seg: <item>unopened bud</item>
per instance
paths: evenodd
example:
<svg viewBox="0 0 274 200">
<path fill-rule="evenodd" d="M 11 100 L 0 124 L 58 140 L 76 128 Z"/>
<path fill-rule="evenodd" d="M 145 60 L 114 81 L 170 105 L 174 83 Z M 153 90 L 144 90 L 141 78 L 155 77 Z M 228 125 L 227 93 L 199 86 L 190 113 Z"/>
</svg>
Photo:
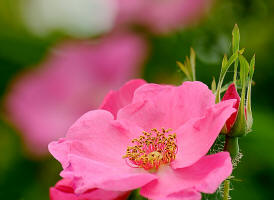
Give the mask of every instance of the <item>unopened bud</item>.
<svg viewBox="0 0 274 200">
<path fill-rule="evenodd" d="M 222 99 L 222 101 L 228 100 L 231 99 L 236 99 L 236 101 L 233 106 L 236 110 L 236 112 L 232 114 L 226 122 L 222 130 L 222 133 L 227 134 L 229 133 L 235 122 L 237 117 L 239 105 L 240 103 L 240 97 L 237 91 L 236 87 L 234 83 L 233 83 L 231 84 L 230 84 Z"/>
<path fill-rule="evenodd" d="M 240 78 L 242 89 L 240 103 L 236 120 L 228 135 L 235 137 L 236 136 L 237 137 L 242 136 L 246 134 L 248 129 L 247 128 L 246 108 L 245 103 L 246 103 L 245 99 L 246 91 L 246 81 L 248 80 L 249 70 L 249 65 L 246 59 L 241 55 L 239 55 L 240 65 Z"/>
</svg>

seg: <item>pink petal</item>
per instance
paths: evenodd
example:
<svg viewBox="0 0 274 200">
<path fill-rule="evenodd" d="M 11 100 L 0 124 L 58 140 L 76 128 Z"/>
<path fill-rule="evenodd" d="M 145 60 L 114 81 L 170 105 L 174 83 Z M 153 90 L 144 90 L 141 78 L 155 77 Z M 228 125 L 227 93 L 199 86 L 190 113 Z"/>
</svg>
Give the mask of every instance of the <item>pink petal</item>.
<svg viewBox="0 0 274 200">
<path fill-rule="evenodd" d="M 55 186 L 50 188 L 50 200 L 118 200 L 127 199 L 128 193 L 123 192 L 109 191 L 98 189 L 94 189 L 82 194 L 78 195 L 77 196 L 74 192 L 73 185 L 73 181 L 68 179 L 61 179 Z"/>
<path fill-rule="evenodd" d="M 232 166 L 230 157 L 228 152 L 221 152 L 216 154 L 212 155 L 205 156 L 196 163 L 191 166 L 184 168 L 175 170 L 169 167 L 162 168 L 158 173 L 158 179 L 153 181 L 145 186 L 141 190 L 141 194 L 148 198 L 156 199 L 164 197 L 172 197 L 173 195 L 177 196 L 179 192 L 188 191 L 191 187 L 197 191 L 207 193 L 212 193 L 216 190 L 223 180 L 224 180 L 231 174 L 232 170 Z"/>
<path fill-rule="evenodd" d="M 143 130 L 127 122 L 119 122 L 114 120 L 113 116 L 110 112 L 103 110 L 95 110 L 89 112 L 85 114 L 78 120 L 75 123 L 69 130 L 65 138 L 55 142 L 49 143 L 49 150 L 54 157 L 60 162 L 65 169 L 68 165 L 68 155 L 78 155 L 78 156 L 109 164 L 109 165 L 113 166 L 124 167 L 129 167 L 125 164 L 125 160 L 122 158 L 126 151 L 127 147 L 132 139 L 138 137 Z"/>
<path fill-rule="evenodd" d="M 155 175 L 147 173 L 146 171 L 139 169 L 135 169 L 128 166 L 122 157 L 125 155 L 127 147 L 132 139 L 140 135 L 141 129 L 126 121 L 122 122 L 115 121 L 112 114 L 110 112 L 103 110 L 95 110 L 87 113 L 80 118 L 69 130 L 65 139 L 61 139 L 57 142 L 53 142 L 49 145 L 49 149 L 52 154 L 62 165 L 64 169 L 60 175 L 64 178 L 73 179 L 76 184 L 76 193 L 82 193 L 92 188 L 99 188 L 109 190 L 125 191 L 137 188 L 155 179 Z"/>
<path fill-rule="evenodd" d="M 135 92 L 132 104 L 128 105 L 121 109 L 118 113 L 117 119 L 126 119 L 135 122 L 139 126 L 146 130 L 153 128 L 171 128 L 175 130 L 191 118 L 200 117 L 204 115 L 208 107 L 209 107 L 215 104 L 214 101 L 215 97 L 212 93 L 207 86 L 200 82 L 185 82 L 180 86 L 161 85 L 153 84 L 146 84 L 137 89 Z"/>
<path fill-rule="evenodd" d="M 194 189 L 190 188 L 192 189 L 186 189 L 182 191 L 175 193 L 171 193 L 173 194 L 163 197 L 158 197 L 158 196 L 155 198 L 150 199 L 153 200 L 200 200 L 201 198 L 201 194 Z"/>
<path fill-rule="evenodd" d="M 236 119 L 240 102 L 240 97 L 238 93 L 234 83 L 232 83 L 228 88 L 223 97 L 222 100 L 223 101 L 231 99 L 235 99 L 237 100 L 234 105 L 233 107 L 237 110 L 237 112 L 233 113 L 230 118 L 226 121 L 226 132 L 229 133 L 231 128 L 234 124 Z"/>
<path fill-rule="evenodd" d="M 69 193 L 59 190 L 54 187 L 50 188 L 50 200 L 65 200 L 63 199 L 70 200 L 77 200 L 77 196 L 73 193 Z"/>
<path fill-rule="evenodd" d="M 175 193 L 172 194 L 167 196 L 166 200 L 183 200 L 181 199 L 186 200 L 200 200 L 201 198 L 201 194 L 194 189 L 185 189 L 185 190 Z"/>
<path fill-rule="evenodd" d="M 205 155 L 213 144 L 220 132 L 225 122 L 235 111 L 234 107 L 233 109 L 234 100 L 227 100 L 208 108 L 205 114 L 202 118 L 193 119 L 176 130 L 177 138 L 178 151 L 176 155 L 176 159 L 171 163 L 173 168 L 181 168 L 186 167 L 191 165 Z"/>
<path fill-rule="evenodd" d="M 145 185 L 158 177 L 157 176 L 146 171 L 141 169 L 135 169 L 128 166 L 124 167 L 117 167 L 108 165 L 85 158 L 74 155 L 70 155 L 68 159 L 69 159 L 69 164 L 67 168 L 62 171 L 60 175 L 64 178 L 74 179 L 73 180 L 75 184 L 75 193 L 80 194 L 87 191 L 92 188 L 98 188 L 106 190 L 119 191 L 127 191 L 131 190 L 136 189 Z"/>
<path fill-rule="evenodd" d="M 104 100 L 100 107 L 100 109 L 108 110 L 110 112 L 116 117 L 118 111 L 122 108 L 127 105 L 132 101 L 135 90 L 141 86 L 142 85 L 146 83 L 144 80 L 140 79 L 136 79 L 128 82 L 122 87 L 117 91 L 110 91 Z"/>
</svg>

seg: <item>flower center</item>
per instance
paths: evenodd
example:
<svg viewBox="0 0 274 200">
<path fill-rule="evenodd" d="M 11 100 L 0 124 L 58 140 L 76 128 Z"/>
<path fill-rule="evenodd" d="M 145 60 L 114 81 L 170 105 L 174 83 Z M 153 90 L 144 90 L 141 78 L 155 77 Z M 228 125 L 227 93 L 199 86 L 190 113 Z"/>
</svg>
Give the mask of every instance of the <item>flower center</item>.
<svg viewBox="0 0 274 200">
<path fill-rule="evenodd" d="M 143 131 L 143 135 L 142 135 L 137 139 L 133 139 L 132 142 L 135 146 L 128 146 L 127 151 L 123 158 L 126 159 L 127 163 L 130 167 L 143 168 L 146 170 L 157 170 L 160 165 L 168 164 L 174 160 L 177 152 L 176 135 L 175 133 L 171 134 L 167 134 L 172 130 L 170 129 L 166 129 L 162 128 L 161 131 L 155 129 L 151 129 L 151 132 L 147 132 Z"/>
</svg>

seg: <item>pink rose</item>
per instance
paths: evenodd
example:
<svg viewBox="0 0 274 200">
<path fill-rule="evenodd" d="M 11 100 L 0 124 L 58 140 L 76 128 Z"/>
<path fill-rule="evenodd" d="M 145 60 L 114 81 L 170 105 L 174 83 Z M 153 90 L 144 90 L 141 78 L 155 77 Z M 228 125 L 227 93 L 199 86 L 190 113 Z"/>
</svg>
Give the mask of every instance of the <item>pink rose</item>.
<svg viewBox="0 0 274 200">
<path fill-rule="evenodd" d="M 7 98 L 7 108 L 10 118 L 18 128 L 22 131 L 24 140 L 25 140 L 30 151 L 38 155 L 47 153 L 47 147 L 48 143 L 63 136 L 71 124 L 84 113 L 99 106 L 104 97 L 110 89 L 117 89 L 126 81 L 135 76 L 138 72 L 146 54 L 146 46 L 144 41 L 135 35 L 124 33 L 116 33 L 98 40 L 92 41 L 77 41 L 67 42 L 56 47 L 38 68 L 23 75 L 16 80 Z"/>
<path fill-rule="evenodd" d="M 53 156 L 62 164 L 63 170 L 60 175 L 64 178 L 73 180 L 76 194 L 82 194 L 93 188 L 98 188 L 111 191 L 129 191 L 141 187 L 140 194 L 150 199 L 164 200 L 191 199 L 195 200 L 201 198 L 200 192 L 213 193 L 221 183 L 225 179 L 231 174 L 232 170 L 231 160 L 228 152 L 222 152 L 211 155 L 206 155 L 212 145 L 219 134 L 225 122 L 236 111 L 233 107 L 235 100 L 227 100 L 215 105 L 215 97 L 205 84 L 198 82 L 185 82 L 180 86 L 148 84 L 141 80 L 133 80 L 116 92 L 112 92 L 105 98 L 100 110 L 93 110 L 83 115 L 68 131 L 66 137 L 50 143 L 49 149 Z"/>
<path fill-rule="evenodd" d="M 72 180 L 66 179 L 61 179 L 54 187 L 50 188 L 50 200 L 126 200 L 129 194 L 130 193 L 125 192 L 121 192 L 107 191 L 99 189 L 93 189 L 77 196 L 74 192 Z"/>
<path fill-rule="evenodd" d="M 167 32 L 191 24 L 196 21 L 203 16 L 211 5 L 212 0 L 118 0 L 118 24 L 129 22 L 133 22 L 144 25 L 148 27 L 155 32 Z"/>
</svg>

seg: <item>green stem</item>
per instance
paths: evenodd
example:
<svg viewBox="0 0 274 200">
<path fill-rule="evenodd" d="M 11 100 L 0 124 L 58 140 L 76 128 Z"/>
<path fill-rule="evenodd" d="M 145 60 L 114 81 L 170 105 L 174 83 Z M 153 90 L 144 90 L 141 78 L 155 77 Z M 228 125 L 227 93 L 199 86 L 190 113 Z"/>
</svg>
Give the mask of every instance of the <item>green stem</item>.
<svg viewBox="0 0 274 200">
<path fill-rule="evenodd" d="M 237 156 L 239 152 L 239 150 L 238 137 L 232 137 L 227 135 L 226 138 L 224 147 L 224 151 L 228 151 L 230 154 L 232 160 L 234 160 Z"/>
<path fill-rule="evenodd" d="M 238 137 L 233 137 L 226 135 L 225 143 L 224 147 L 224 151 L 228 151 L 230 154 L 232 161 L 236 158 L 239 152 Z M 230 199 L 229 195 L 230 187 L 230 180 L 228 179 L 227 178 L 224 182 L 223 200 L 228 200 Z"/>
<path fill-rule="evenodd" d="M 223 200 L 229 200 L 230 196 L 229 198 L 230 184 L 230 180 L 225 180 L 224 183 Z"/>
</svg>

